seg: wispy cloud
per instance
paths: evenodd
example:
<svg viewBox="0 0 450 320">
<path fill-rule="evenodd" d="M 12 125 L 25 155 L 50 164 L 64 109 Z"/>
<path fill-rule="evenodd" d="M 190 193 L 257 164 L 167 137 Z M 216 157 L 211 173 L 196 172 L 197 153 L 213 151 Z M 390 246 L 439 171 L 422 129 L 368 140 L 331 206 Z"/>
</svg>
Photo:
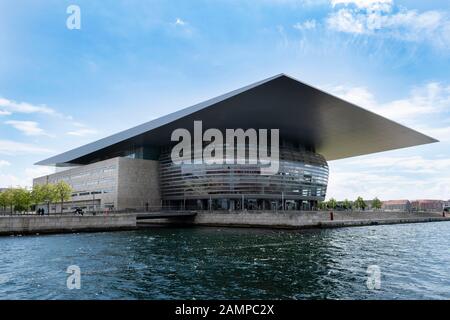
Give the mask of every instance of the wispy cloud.
<svg viewBox="0 0 450 320">
<path fill-rule="evenodd" d="M 359 166 L 351 170 L 344 170 L 331 162 L 330 168 L 333 172 L 330 178 L 327 197 L 334 197 L 340 199 L 348 198 L 354 200 L 357 196 L 361 196 L 366 199 L 371 199 L 378 197 L 383 200 L 404 199 L 421 199 L 425 198 L 438 199 L 448 199 L 450 194 L 450 177 L 441 175 L 435 175 L 425 174 L 418 176 L 399 174 L 389 174 L 374 170 L 364 170 L 364 166 Z"/>
<path fill-rule="evenodd" d="M 450 126 L 432 127 L 434 126 L 420 126 L 416 129 L 424 133 L 437 139 L 442 142 L 450 142 Z"/>
<path fill-rule="evenodd" d="M 280 37 L 280 41 L 279 45 L 284 48 L 286 48 L 289 46 L 290 42 L 288 37 L 283 26 L 282 25 L 278 25 L 276 28 L 277 31 Z"/>
<path fill-rule="evenodd" d="M 11 163 L 5 160 L 0 160 L 0 167 L 10 166 L 11 164 Z"/>
<path fill-rule="evenodd" d="M 417 173 L 438 174 L 442 172 L 443 170 L 448 171 L 450 170 L 450 158 L 425 158 L 422 156 L 376 156 L 360 159 L 347 161 L 347 165 L 361 165 L 370 168 L 384 169 L 389 171 L 398 172 L 412 172 Z"/>
<path fill-rule="evenodd" d="M 174 22 L 170 23 L 170 28 L 174 35 L 181 36 L 188 38 L 191 38 L 195 33 L 195 28 L 187 21 L 181 18 L 177 17 Z"/>
<path fill-rule="evenodd" d="M 55 169 L 54 167 L 44 166 L 33 166 L 35 167 L 26 168 L 24 172 L 25 172 L 25 178 L 27 182 L 27 185 L 32 185 L 32 180 L 35 178 L 55 173 Z"/>
<path fill-rule="evenodd" d="M 81 137 L 90 135 L 97 134 L 98 132 L 97 130 L 88 128 L 81 128 L 71 131 L 67 132 L 68 135 Z"/>
<path fill-rule="evenodd" d="M 398 151 L 391 151 L 395 155 L 376 154 L 338 161 L 330 163 L 330 179 L 328 196 L 337 198 L 362 196 L 369 199 L 377 196 L 385 200 L 404 198 L 410 199 L 419 198 L 439 198 L 446 199 L 450 197 L 450 177 L 444 173 L 450 172 L 450 159 L 436 154 L 401 155 Z M 413 88 L 406 97 L 384 102 L 379 102 L 375 95 L 368 88 L 359 86 L 347 88 L 340 86 L 329 90 L 344 99 L 381 115 L 412 127 L 417 130 L 440 140 L 445 154 L 446 142 L 450 142 L 450 126 L 447 121 L 450 110 L 450 86 L 435 82 L 430 82 L 420 86 Z"/>
<path fill-rule="evenodd" d="M 12 126 L 16 129 L 24 133 L 25 135 L 30 136 L 43 136 L 41 135 L 49 136 L 49 134 L 45 132 L 42 128 L 40 128 L 38 123 L 33 121 L 28 121 L 8 120 L 10 121 L 5 121 L 5 123 Z"/>
<path fill-rule="evenodd" d="M 53 150 L 41 147 L 31 144 L 8 140 L 0 140 L 0 154 L 8 155 L 13 156 L 17 155 L 36 154 L 45 154 L 54 152 Z"/>
<path fill-rule="evenodd" d="M 38 105 L 26 102 L 19 102 L 12 100 L 4 98 L 0 96 L 0 115 L 10 115 L 14 113 L 31 114 L 41 114 L 58 117 L 67 120 L 72 120 L 72 116 L 68 115 L 65 115 L 61 113 L 56 111 L 56 110 L 45 105 Z"/>
<path fill-rule="evenodd" d="M 176 18 L 175 22 L 174 24 L 178 26 L 185 26 L 186 24 L 186 22 L 180 18 Z"/>
<path fill-rule="evenodd" d="M 354 5 L 359 8 L 370 9 L 374 10 L 377 9 L 377 10 L 384 9 L 389 9 L 393 3 L 393 0 L 331 0 L 331 3 L 333 7 L 334 7 L 341 4 L 346 5 Z"/>
<path fill-rule="evenodd" d="M 416 87 L 412 89 L 408 97 L 394 100 L 383 103 L 379 102 L 368 88 L 364 87 L 351 87 L 339 86 L 330 88 L 330 91 L 345 100 L 353 103 L 371 111 L 398 122 L 411 127 L 442 142 L 450 142 L 450 123 L 446 119 L 448 120 L 450 111 L 450 85 L 446 85 L 436 82 L 430 82 L 422 86 Z"/>
<path fill-rule="evenodd" d="M 418 118 L 425 115 L 428 116 L 450 111 L 450 85 L 446 85 L 436 82 L 429 82 L 423 86 L 414 88 L 408 97 L 383 103 L 378 102 L 371 91 L 364 87 L 348 87 L 340 86 L 331 88 L 331 91 L 343 99 L 354 103 L 386 117 L 404 123 Z"/>
<path fill-rule="evenodd" d="M 55 110 L 44 105 L 35 105 L 25 102 L 18 102 L 4 98 L 0 97 L 0 107 L 6 111 L 13 112 L 30 114 L 31 113 L 40 113 L 44 114 L 55 115 L 56 111 Z"/>
<path fill-rule="evenodd" d="M 399 40 L 415 42 L 428 41 L 437 47 L 446 49 L 450 48 L 450 16 L 449 12 L 434 10 L 420 12 L 417 10 L 408 10 L 407 8 L 395 6 L 393 0 L 332 0 L 331 4 L 337 11 L 332 12 L 326 20 L 329 29 L 345 33 L 365 35 L 382 36 L 394 38 Z"/>
<path fill-rule="evenodd" d="M 316 21 L 315 19 L 312 19 L 301 22 L 297 22 L 297 23 L 293 25 L 293 28 L 299 30 L 311 30 L 316 28 Z"/>
<path fill-rule="evenodd" d="M 31 185 L 25 181 L 27 180 L 19 178 L 15 175 L 7 173 L 4 173 L 0 172 L 0 187 L 5 188 L 9 187 L 22 186 L 28 186 Z"/>
<path fill-rule="evenodd" d="M 32 187 L 32 182 L 34 178 L 54 173 L 55 169 L 51 167 L 40 166 L 25 168 L 25 170 L 22 170 L 20 174 L 8 173 L 4 173 L 0 172 L 0 187 L 14 187 L 18 186 L 27 187 Z"/>
<path fill-rule="evenodd" d="M 257 4 L 279 5 L 283 6 L 288 5 L 292 7 L 300 7 L 317 6 L 329 4 L 328 3 L 329 0 L 259 0 Z M 246 0 L 253 5 L 255 4 L 254 0 Z M 243 2 L 245 1 L 241 1 L 239 2 Z"/>
</svg>

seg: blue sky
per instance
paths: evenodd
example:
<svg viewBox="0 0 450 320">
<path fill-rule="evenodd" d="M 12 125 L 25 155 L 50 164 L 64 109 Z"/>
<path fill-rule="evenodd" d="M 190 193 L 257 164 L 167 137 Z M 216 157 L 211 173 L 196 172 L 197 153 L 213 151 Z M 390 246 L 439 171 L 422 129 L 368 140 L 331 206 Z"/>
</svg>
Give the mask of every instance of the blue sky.
<svg viewBox="0 0 450 320">
<path fill-rule="evenodd" d="M 379 197 L 383 200 L 405 198 L 450 199 L 450 3 L 446 1 L 350 0 L 313 0 L 119 1 L 65 1 L 57 0 L 27 1 L 0 1 L 0 187 L 31 184 L 31 178 L 51 172 L 51 168 L 33 166 L 34 162 L 259 80 L 280 73 L 285 73 L 437 138 L 441 143 L 330 162 L 329 197 L 352 199 L 359 195 L 368 198 Z M 70 30 L 66 27 L 67 7 L 73 3 L 81 8 L 81 30 Z"/>
</svg>

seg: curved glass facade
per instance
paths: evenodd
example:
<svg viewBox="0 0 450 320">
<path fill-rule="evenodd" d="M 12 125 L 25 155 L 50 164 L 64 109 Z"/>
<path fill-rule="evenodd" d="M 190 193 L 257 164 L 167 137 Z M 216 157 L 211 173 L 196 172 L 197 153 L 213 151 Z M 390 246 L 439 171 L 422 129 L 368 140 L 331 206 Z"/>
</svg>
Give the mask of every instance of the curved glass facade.
<svg viewBox="0 0 450 320">
<path fill-rule="evenodd" d="M 316 153 L 298 148 L 281 146 L 279 160 L 279 172 L 274 175 L 261 175 L 261 164 L 185 164 L 177 165 L 172 162 L 170 156 L 170 148 L 165 148 L 160 155 L 160 182 L 161 194 L 164 205 L 178 208 L 195 209 L 258 209 L 262 210 L 271 209 L 312 209 L 319 200 L 324 200 L 328 181 L 328 166 L 324 157 Z"/>
</svg>

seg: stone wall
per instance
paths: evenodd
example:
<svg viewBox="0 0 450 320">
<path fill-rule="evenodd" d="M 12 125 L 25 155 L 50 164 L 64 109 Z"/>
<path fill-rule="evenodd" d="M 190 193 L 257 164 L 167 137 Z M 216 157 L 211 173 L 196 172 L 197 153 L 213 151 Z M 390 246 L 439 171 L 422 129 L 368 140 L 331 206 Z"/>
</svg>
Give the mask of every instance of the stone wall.
<svg viewBox="0 0 450 320">
<path fill-rule="evenodd" d="M 330 222 L 330 216 L 329 212 L 304 212 L 295 211 L 291 212 L 238 212 L 234 213 L 224 212 L 198 212 L 194 219 L 188 220 L 173 220 L 165 219 L 148 221 L 148 223 L 179 223 L 199 225 L 224 226 L 259 227 L 299 228 L 318 227 L 335 227 L 380 224 L 435 221 L 450 220 L 449 217 L 443 218 L 441 213 L 420 213 L 394 212 L 390 213 L 384 212 L 333 212 L 334 220 Z"/>
<path fill-rule="evenodd" d="M 82 231 L 106 231 L 126 229 L 132 229 L 136 228 L 136 219 L 135 215 L 129 214 L 112 214 L 108 215 L 86 216 L 63 215 L 61 216 L 0 216 L 0 235 L 15 234 L 46 233 L 56 233 Z"/>
<path fill-rule="evenodd" d="M 119 209 L 134 208 L 138 207 L 145 208 L 147 202 L 149 207 L 158 207 L 161 205 L 161 201 L 159 185 L 159 161 L 127 158 L 119 158 L 118 193 L 117 206 Z"/>
</svg>

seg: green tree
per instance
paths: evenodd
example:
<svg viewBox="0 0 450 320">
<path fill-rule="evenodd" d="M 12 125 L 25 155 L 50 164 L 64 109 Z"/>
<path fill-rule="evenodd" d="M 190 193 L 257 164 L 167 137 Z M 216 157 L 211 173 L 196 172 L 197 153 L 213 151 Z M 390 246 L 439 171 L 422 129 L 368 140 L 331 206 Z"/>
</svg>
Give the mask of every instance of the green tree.
<svg viewBox="0 0 450 320">
<path fill-rule="evenodd" d="M 28 211 L 29 208 L 31 204 L 31 195 L 29 190 L 25 188 L 21 188 L 20 187 L 12 189 L 12 198 L 14 209 L 14 211 L 18 211 L 22 212 L 24 211 Z"/>
<path fill-rule="evenodd" d="M 382 203 L 376 196 L 372 201 L 372 203 L 371 204 L 373 209 L 381 209 L 382 205 Z"/>
<path fill-rule="evenodd" d="M 13 197 L 13 190 L 12 188 L 8 188 L 1 193 L 2 200 L 2 204 L 5 210 L 7 206 L 8 207 L 10 208 L 10 212 L 13 213 L 14 204 Z"/>
<path fill-rule="evenodd" d="M 55 186 L 55 191 L 61 204 L 61 213 L 63 213 L 63 207 L 64 201 L 68 201 L 70 198 L 73 190 L 72 190 L 71 186 L 64 181 L 59 181 Z"/>
<path fill-rule="evenodd" d="M 0 192 L 0 207 L 4 210 L 2 211 L 6 211 L 7 204 L 6 202 L 6 198 L 4 192 Z"/>
<path fill-rule="evenodd" d="M 318 208 L 321 210 L 323 210 L 327 209 L 327 202 L 325 201 L 319 201 L 318 204 Z"/>
<path fill-rule="evenodd" d="M 347 199 L 346 199 L 342 202 L 342 206 L 344 210 L 348 210 L 352 209 L 352 203 Z"/>
<path fill-rule="evenodd" d="M 47 211 L 49 215 L 50 213 L 50 204 L 58 201 L 59 200 L 59 196 L 58 195 L 54 184 L 43 184 L 41 188 L 43 202 L 47 204 Z"/>
<path fill-rule="evenodd" d="M 366 204 L 362 197 L 358 197 L 355 201 L 354 204 L 355 208 L 362 210 L 365 210 L 366 206 Z"/>
<path fill-rule="evenodd" d="M 335 209 L 337 205 L 337 201 L 333 198 L 330 198 L 330 199 L 327 204 L 327 207 L 330 209 Z"/>
<path fill-rule="evenodd" d="M 31 191 L 31 203 L 36 206 L 44 202 L 44 200 L 43 185 L 34 185 Z"/>
</svg>

